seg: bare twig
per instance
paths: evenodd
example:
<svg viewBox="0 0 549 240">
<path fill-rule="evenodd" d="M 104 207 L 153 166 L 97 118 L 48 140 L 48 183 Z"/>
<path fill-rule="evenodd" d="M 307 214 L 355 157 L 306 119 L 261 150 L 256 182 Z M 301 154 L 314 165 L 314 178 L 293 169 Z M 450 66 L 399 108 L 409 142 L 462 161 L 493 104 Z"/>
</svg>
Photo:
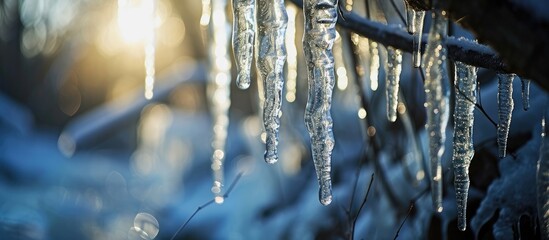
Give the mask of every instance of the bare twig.
<svg viewBox="0 0 549 240">
<path fill-rule="evenodd" d="M 412 210 L 414 206 L 414 202 L 410 202 L 409 208 L 407 213 L 404 219 L 398 229 L 395 235 L 394 240 L 396 240 L 397 239 L 400 232 L 407 219 L 411 213 Z"/>
<path fill-rule="evenodd" d="M 191 216 L 186 220 L 184 224 L 182 224 L 171 238 L 170 240 L 174 240 L 175 238 L 179 233 L 179 232 L 183 230 L 186 226 L 194 217 L 199 211 L 215 202 L 215 199 L 212 199 L 207 202 L 199 206 Z M 241 177 L 242 177 L 243 173 L 242 172 L 238 174 L 229 187 L 226 192 L 223 196 L 225 199 L 229 197 L 229 195 L 234 188 Z"/>
<path fill-rule="evenodd" d="M 372 184 L 374 180 L 374 173 L 372 173 L 370 182 L 367 189 L 366 194 L 356 214 L 355 215 L 352 225 L 351 232 L 351 240 L 352 238 L 353 240 L 356 223 L 361 212 L 367 201 Z"/>
</svg>

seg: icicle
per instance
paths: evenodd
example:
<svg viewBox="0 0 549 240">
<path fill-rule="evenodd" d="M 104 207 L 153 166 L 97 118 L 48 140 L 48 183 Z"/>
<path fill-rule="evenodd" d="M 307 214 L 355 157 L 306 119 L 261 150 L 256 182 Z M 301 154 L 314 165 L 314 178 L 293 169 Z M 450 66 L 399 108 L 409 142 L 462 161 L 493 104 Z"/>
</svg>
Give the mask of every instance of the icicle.
<svg viewBox="0 0 549 240">
<path fill-rule="evenodd" d="M 400 76 L 401 72 L 402 64 L 402 55 L 400 50 L 394 48 L 389 46 L 387 49 L 387 62 L 385 72 L 386 70 L 386 88 L 387 110 L 387 116 L 389 121 L 394 122 L 396 121 L 397 115 L 398 97 Z"/>
<path fill-rule="evenodd" d="M 522 78 L 521 79 L 522 97 L 522 102 L 523 108 L 526 112 L 529 109 L 530 105 L 529 100 L 530 84 L 530 80 Z"/>
<path fill-rule="evenodd" d="M 264 101 L 263 117 L 266 134 L 266 144 L 265 161 L 270 164 L 277 162 L 278 158 L 277 148 L 278 144 L 278 133 L 280 125 L 282 94 L 282 90 L 284 81 L 283 76 L 284 65 L 286 60 L 285 36 L 288 19 L 287 13 L 284 4 L 284 0 L 258 0 L 257 20 L 258 26 L 258 45 L 257 65 L 260 79 L 263 83 L 265 103 Z"/>
<path fill-rule="evenodd" d="M 541 235 L 543 240 L 549 239 L 549 141 L 548 137 L 549 131 L 549 126 L 546 125 L 547 117 L 547 111 L 542 121 L 542 138 L 538 162 L 537 165 L 537 201 L 538 217 L 540 221 L 541 229 Z"/>
<path fill-rule="evenodd" d="M 332 49 L 336 36 L 335 26 L 337 19 L 337 0 L 304 0 L 303 5 L 305 20 L 305 33 L 303 39 L 303 45 L 305 58 L 307 63 L 308 75 L 308 100 L 305 113 L 305 122 L 311 138 L 312 151 L 313 159 L 320 187 L 319 192 L 319 196 L 320 202 L 324 205 L 330 204 L 332 200 L 331 187 L 331 155 L 335 142 L 332 130 L 333 123 L 330 113 L 333 88 L 335 83 L 334 68 L 334 62 Z"/>
<path fill-rule="evenodd" d="M 407 29 L 409 33 L 413 35 L 413 50 L 412 54 L 414 67 L 419 68 L 421 65 L 421 43 L 425 13 L 425 11 L 417 11 L 409 6 L 407 1 L 405 1 L 407 10 Z"/>
<path fill-rule="evenodd" d="M 461 231 L 465 231 L 466 227 L 466 212 L 468 192 L 470 183 L 468 169 L 474 154 L 474 150 L 472 140 L 474 116 L 473 112 L 476 102 L 476 87 L 477 71 L 476 67 L 455 61 L 455 104 L 454 117 L 453 156 L 452 160 L 454 171 L 454 182 L 456 194 L 456 200 L 458 208 L 458 227 Z"/>
<path fill-rule="evenodd" d="M 370 64 L 370 86 L 372 91 L 376 91 L 378 87 L 378 79 L 380 63 L 380 59 L 379 55 L 378 44 L 375 42 L 370 40 L 369 43 Z"/>
<path fill-rule="evenodd" d="M 145 4 L 144 9 L 148 10 L 147 15 L 147 19 L 145 41 L 145 61 L 144 63 L 146 72 L 145 85 L 145 98 L 150 100 L 153 96 L 153 92 L 155 77 L 155 30 L 156 26 L 155 22 L 156 18 L 155 11 L 155 0 L 148 0 L 144 2 Z"/>
<path fill-rule="evenodd" d="M 213 171 L 214 181 L 211 191 L 216 195 L 215 199 L 216 203 L 222 203 L 224 199 L 222 193 L 225 152 L 225 146 L 229 121 L 228 112 L 230 105 L 230 101 L 231 63 L 228 51 L 228 47 L 230 35 L 229 27 L 227 23 L 227 17 L 225 13 L 225 9 L 227 4 L 226 0 L 212 0 L 208 34 L 209 42 L 213 45 L 208 47 L 209 52 L 210 74 L 211 83 L 208 87 L 208 92 L 211 103 L 211 111 L 213 122 L 213 137 L 212 146 L 214 150 L 212 157 L 212 163 L 211 167 Z"/>
<path fill-rule="evenodd" d="M 438 212 L 442 212 L 442 177 L 441 160 L 444 150 L 444 144 L 446 136 L 446 128 L 449 115 L 449 89 L 448 76 L 446 70 L 446 56 L 447 54 L 446 47 L 443 42 L 446 36 L 447 26 L 447 22 L 443 15 L 443 11 L 434 10 L 433 13 L 433 21 L 431 27 L 423 61 L 425 65 L 426 77 L 424 85 L 426 94 L 427 122 L 426 126 L 429 138 L 429 154 L 431 166 L 431 190 L 434 209 Z"/>
<path fill-rule="evenodd" d="M 344 91 L 347 88 L 348 84 L 347 70 L 346 70 L 345 66 L 343 50 L 342 35 L 337 32 L 336 33 L 336 39 L 334 43 L 333 51 L 335 63 L 336 75 L 336 83 L 337 87 L 340 91 Z"/>
<path fill-rule="evenodd" d="M 296 98 L 297 78 L 297 50 L 295 41 L 296 27 L 296 18 L 298 10 L 294 4 L 289 4 L 286 6 L 288 17 L 288 26 L 286 36 L 287 58 L 287 70 L 286 93 L 285 97 L 288 102 L 294 102 Z"/>
<path fill-rule="evenodd" d="M 421 66 L 421 44 L 423 28 L 423 24 L 425 15 L 425 11 L 414 11 L 415 16 L 413 24 L 414 28 L 413 37 L 413 54 L 412 52 L 414 67 L 416 67 L 417 68 Z"/>
<path fill-rule="evenodd" d="M 499 121 L 497 127 L 497 140 L 499 152 L 499 157 L 502 158 L 506 156 L 507 141 L 514 105 L 512 94 L 513 90 L 512 86 L 512 82 L 515 76 L 514 74 L 498 74 L 499 83 L 498 84 L 498 115 Z"/>
<path fill-rule="evenodd" d="M 253 50 L 255 38 L 255 0 L 233 0 L 233 39 L 232 37 L 233 50 L 237 71 L 238 73 L 236 82 L 238 87 L 242 89 L 247 89 L 250 85 L 251 68 L 253 57 Z"/>
</svg>

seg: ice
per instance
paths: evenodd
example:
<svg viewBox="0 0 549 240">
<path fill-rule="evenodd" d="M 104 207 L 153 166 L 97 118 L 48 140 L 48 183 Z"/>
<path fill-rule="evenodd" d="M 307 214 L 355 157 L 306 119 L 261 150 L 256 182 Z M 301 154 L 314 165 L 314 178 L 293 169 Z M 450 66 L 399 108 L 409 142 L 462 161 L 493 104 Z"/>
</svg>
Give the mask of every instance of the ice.
<svg viewBox="0 0 549 240">
<path fill-rule="evenodd" d="M 538 216 L 540 221 L 541 229 L 541 235 L 545 237 L 546 240 L 549 235 L 549 140 L 548 138 L 549 128 L 546 124 L 547 116 L 547 111 L 542 121 L 542 140 L 540 149 L 539 158 L 537 165 L 537 177 L 536 181 L 537 189 L 537 198 Z"/>
<path fill-rule="evenodd" d="M 469 177 L 469 166 L 474 155 L 474 151 L 472 139 L 474 116 L 473 112 L 476 104 L 476 89 L 477 71 L 476 67 L 467 65 L 461 62 L 455 61 L 455 101 L 454 120 L 453 153 L 452 162 L 454 170 L 454 182 L 456 194 L 456 199 L 458 211 L 458 227 L 461 231 L 465 231 L 466 227 L 466 214 L 467 200 L 470 182 Z"/>
<path fill-rule="evenodd" d="M 295 40 L 296 30 L 296 18 L 298 10 L 294 4 L 288 4 L 286 8 L 288 16 L 288 25 L 286 35 L 287 61 L 286 91 L 285 99 L 289 102 L 293 102 L 296 100 L 297 78 L 297 49 Z"/>
<path fill-rule="evenodd" d="M 400 50 L 394 48 L 389 46 L 387 49 L 387 62 L 385 72 L 386 70 L 386 88 L 387 110 L 387 116 L 389 121 L 394 122 L 396 121 L 397 115 L 398 98 L 399 88 L 400 75 L 402 70 L 402 55 Z"/>
<path fill-rule="evenodd" d="M 145 27 L 147 32 L 145 35 L 145 63 L 144 61 L 146 75 L 145 82 L 145 95 L 146 99 L 152 99 L 153 95 L 154 84 L 155 78 L 155 54 L 156 50 L 155 43 L 156 35 L 155 31 L 156 27 L 155 21 L 156 16 L 155 12 L 156 6 L 156 0 L 148 0 L 144 2 L 147 5 L 143 8 L 148 10 L 147 15 L 147 23 Z"/>
<path fill-rule="evenodd" d="M 337 0 L 304 0 L 303 5 L 305 20 L 305 33 L 303 39 L 303 45 L 305 58 L 307 63 L 308 77 L 308 99 L 305 114 L 305 122 L 311 138 L 312 154 L 315 167 L 320 188 L 319 195 L 320 202 L 324 205 L 330 204 L 332 200 L 331 185 L 331 157 L 335 142 L 332 130 L 333 125 L 330 112 L 331 106 L 333 88 L 335 83 L 334 60 L 332 49 L 336 36 L 335 26 L 337 19 Z"/>
<path fill-rule="evenodd" d="M 263 118 L 266 135 L 266 144 L 265 161 L 272 164 L 278 161 L 278 155 L 277 151 L 278 143 L 278 135 L 280 124 L 282 97 L 282 90 L 284 82 L 284 66 L 286 59 L 285 37 L 288 18 L 283 0 L 276 0 L 272 1 L 258 1 L 257 22 L 258 34 L 257 66 L 259 74 L 259 81 L 263 81 L 264 95 Z"/>
<path fill-rule="evenodd" d="M 522 102 L 523 108 L 525 111 L 529 109 L 530 105 L 529 101 L 530 84 L 530 80 L 522 78 L 521 77 L 521 82 L 522 98 Z"/>
<path fill-rule="evenodd" d="M 236 80 L 238 88 L 247 89 L 250 85 L 251 68 L 253 57 L 253 50 L 255 42 L 255 0 L 233 0 L 233 39 L 232 37 L 233 50 L 238 74 Z"/>
<path fill-rule="evenodd" d="M 230 100 L 231 62 L 229 56 L 228 47 L 230 35 L 229 27 L 227 23 L 227 18 L 225 11 L 227 4 L 226 0 L 212 0 L 210 4 L 208 1 L 203 1 L 203 7 L 208 7 L 208 2 L 211 8 L 211 12 L 206 12 L 210 17 L 209 24 L 207 32 L 210 46 L 208 48 L 209 71 L 210 83 L 208 86 L 208 94 L 211 105 L 210 109 L 213 121 L 213 135 L 212 146 L 213 150 L 211 167 L 213 172 L 213 184 L 211 190 L 217 199 L 222 198 L 223 177 L 224 173 L 225 146 L 229 121 L 228 112 L 231 103 Z M 220 203 L 223 201 L 216 201 Z"/>
<path fill-rule="evenodd" d="M 380 59 L 378 45 L 376 42 L 370 40 L 369 42 L 370 66 L 370 87 L 372 91 L 376 91 L 378 87 L 378 82 L 380 63 Z"/>
<path fill-rule="evenodd" d="M 448 76 L 446 70 L 447 49 L 443 41 L 446 37 L 447 23 L 442 11 L 433 11 L 433 20 L 429 34 L 428 41 L 425 52 L 423 63 L 425 65 L 426 77 L 424 85 L 426 97 L 427 121 L 426 127 L 429 137 L 429 156 L 431 167 L 431 191 L 434 209 L 438 212 L 442 212 L 442 177 L 441 158 L 444 151 L 444 144 L 446 136 L 446 128 L 449 115 L 449 101 Z"/>
<path fill-rule="evenodd" d="M 424 19 L 425 15 L 425 11 L 418 11 L 414 9 L 409 6 L 407 1 L 405 1 L 407 10 L 407 31 L 413 35 L 413 50 L 412 54 L 413 60 L 413 64 L 416 68 L 421 66 L 421 40 L 422 36 Z"/>
<path fill-rule="evenodd" d="M 514 106 L 512 95 L 513 90 L 512 86 L 512 82 L 515 76 L 514 74 L 498 74 L 498 115 L 499 121 L 497 127 L 497 138 L 499 157 L 502 158 L 506 156 L 507 140 L 509 132 L 510 122 L 511 124 L 512 113 Z"/>
</svg>

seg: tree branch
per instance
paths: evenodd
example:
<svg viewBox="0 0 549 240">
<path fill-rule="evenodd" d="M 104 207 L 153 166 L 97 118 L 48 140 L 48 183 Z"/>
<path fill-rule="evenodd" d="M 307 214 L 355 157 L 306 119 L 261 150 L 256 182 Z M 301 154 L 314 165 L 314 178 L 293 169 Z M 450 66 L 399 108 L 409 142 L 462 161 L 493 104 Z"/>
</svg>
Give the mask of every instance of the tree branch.
<svg viewBox="0 0 549 240">
<path fill-rule="evenodd" d="M 546 60 L 549 55 L 549 18 L 537 16 L 534 8 L 539 5 L 548 4 L 547 1 L 539 1 L 535 5 L 520 4 L 516 1 L 506 0 L 440 0 L 441 8 L 449 13 L 449 17 L 465 28 L 473 32 L 480 42 L 488 44 L 494 48 L 504 60 L 508 67 L 507 69 L 522 76 L 533 80 L 544 89 L 549 90 L 549 68 Z M 429 0 L 406 0 L 414 8 L 423 8 L 427 6 L 430 10 Z"/>
<path fill-rule="evenodd" d="M 533 80 L 544 89 L 549 90 L 549 70 L 546 59 L 549 54 L 549 23 L 536 19 L 534 15 L 507 0 L 506 1 L 498 0 L 440 0 L 444 9 L 449 11 L 449 17 L 476 34 L 480 41 L 490 44 L 498 53 L 487 46 L 470 41 L 448 37 L 446 43 L 449 58 L 475 66 L 494 70 L 500 72 L 514 73 Z M 341 11 L 341 17 L 337 19 L 339 25 L 362 36 L 387 46 L 391 46 L 412 53 L 412 37 L 401 28 L 372 21 L 360 16 L 354 12 Z M 408 4 L 414 9 L 427 9 L 429 0 L 407 0 Z M 297 5 L 302 7 L 302 0 L 290 0 Z M 426 45 L 427 37 L 423 37 L 422 45 Z"/>
</svg>

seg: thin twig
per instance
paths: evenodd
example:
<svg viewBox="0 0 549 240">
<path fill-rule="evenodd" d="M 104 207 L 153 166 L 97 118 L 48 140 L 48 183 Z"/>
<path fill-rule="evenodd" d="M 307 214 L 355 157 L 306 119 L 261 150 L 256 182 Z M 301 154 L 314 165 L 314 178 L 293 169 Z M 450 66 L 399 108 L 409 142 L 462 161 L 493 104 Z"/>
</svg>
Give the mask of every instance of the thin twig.
<svg viewBox="0 0 549 240">
<path fill-rule="evenodd" d="M 400 232 L 407 219 L 411 213 L 412 210 L 414 206 L 414 202 L 410 202 L 409 208 L 407 213 L 403 221 L 399 227 L 395 235 L 394 240 L 396 240 L 397 239 Z"/>
<path fill-rule="evenodd" d="M 467 96 L 465 94 L 459 87 L 459 86 L 456 85 L 456 89 L 460 95 L 461 95 L 466 98 L 465 99 L 471 103 L 473 103 L 477 109 L 481 111 L 489 121 L 497 128 L 497 124 L 487 113 L 483 107 L 483 106 L 477 103 L 476 103 L 471 99 Z"/>
<path fill-rule="evenodd" d="M 367 201 L 372 184 L 374 180 L 374 173 L 372 173 L 370 182 L 368 186 L 366 194 L 356 214 L 355 215 L 352 225 L 351 234 L 351 240 L 352 238 L 353 240 L 356 223 L 361 212 Z"/>
<path fill-rule="evenodd" d="M 200 205 L 186 221 L 184 224 L 182 224 L 171 238 L 170 240 L 174 240 L 179 233 L 179 232 L 183 230 L 186 226 L 194 217 L 199 211 L 215 202 L 215 199 L 212 199 L 202 205 Z M 236 184 L 242 176 L 244 172 L 240 172 L 233 181 L 223 196 L 224 199 L 228 198 L 231 192 L 236 185 Z"/>
</svg>

